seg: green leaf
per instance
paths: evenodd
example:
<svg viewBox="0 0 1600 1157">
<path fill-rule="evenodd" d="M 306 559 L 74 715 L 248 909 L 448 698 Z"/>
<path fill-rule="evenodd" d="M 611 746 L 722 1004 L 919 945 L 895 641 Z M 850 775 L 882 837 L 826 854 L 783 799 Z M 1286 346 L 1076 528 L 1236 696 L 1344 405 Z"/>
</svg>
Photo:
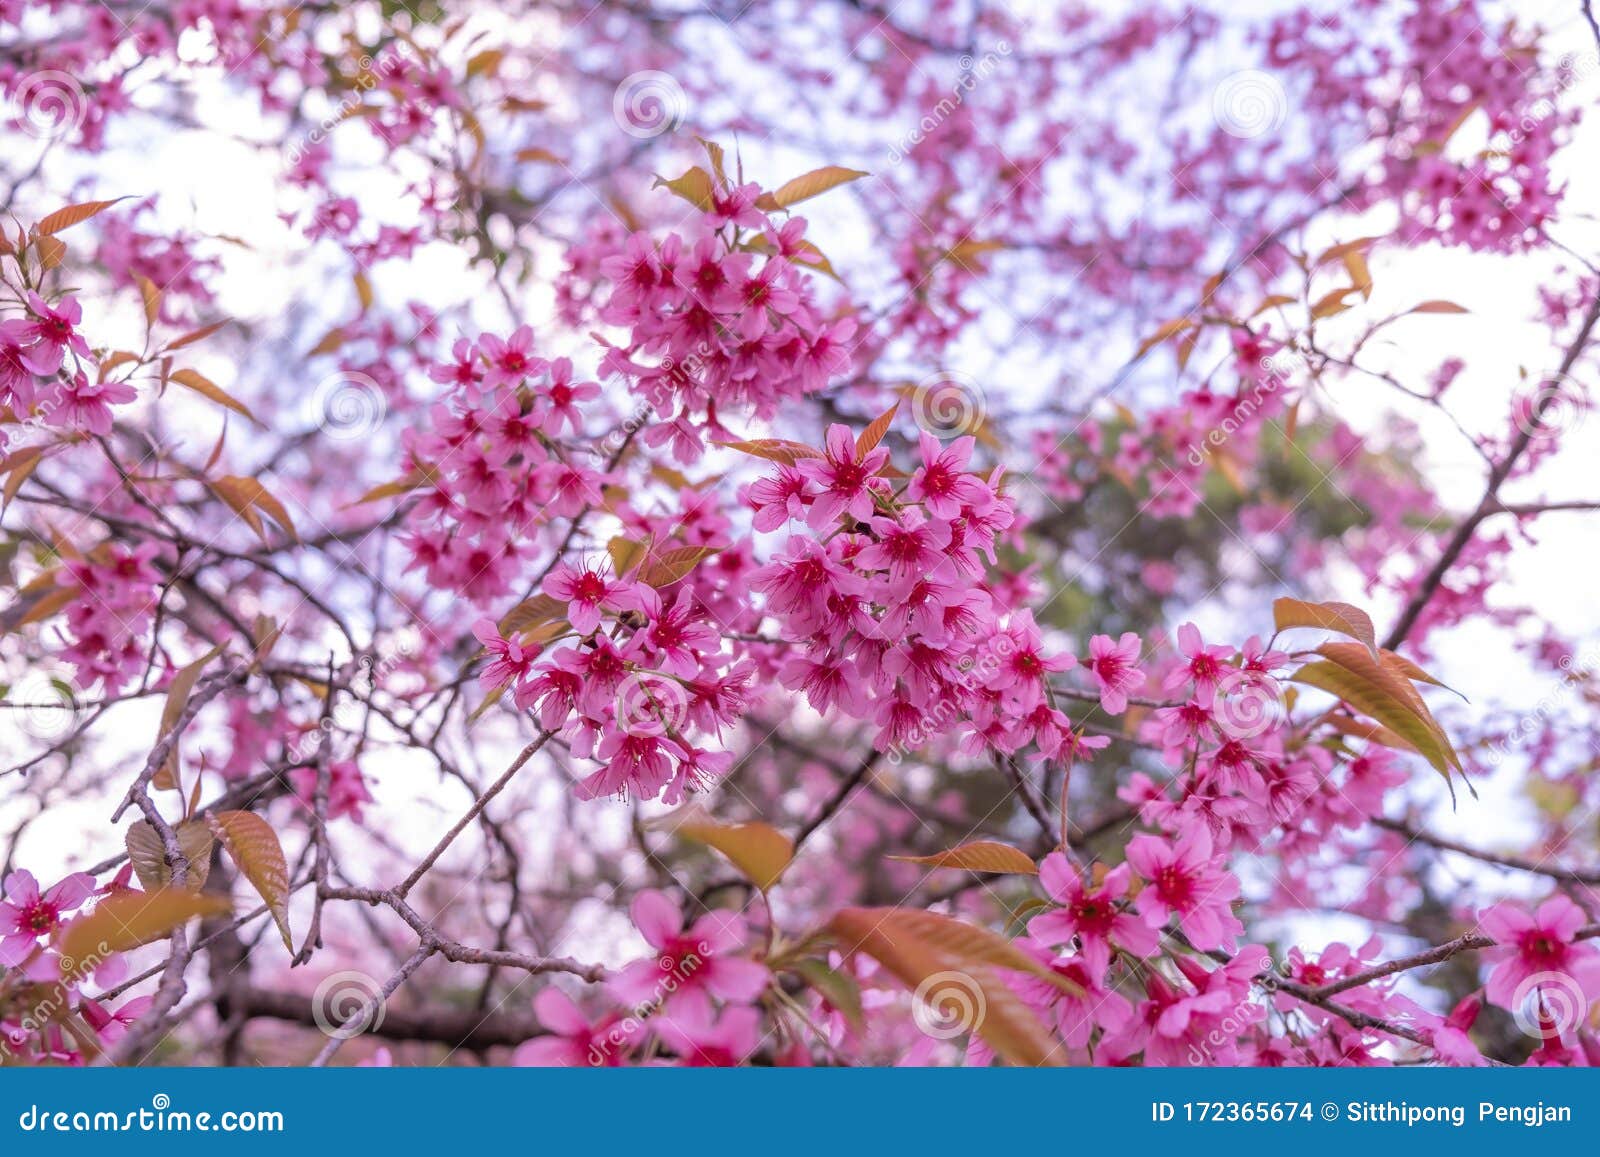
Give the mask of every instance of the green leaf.
<svg viewBox="0 0 1600 1157">
<path fill-rule="evenodd" d="M 860 989 L 853 977 L 829 967 L 823 960 L 808 957 L 788 967 L 825 999 L 830 1006 L 842 1014 L 857 1031 L 864 1031 L 865 1024 Z"/>
</svg>

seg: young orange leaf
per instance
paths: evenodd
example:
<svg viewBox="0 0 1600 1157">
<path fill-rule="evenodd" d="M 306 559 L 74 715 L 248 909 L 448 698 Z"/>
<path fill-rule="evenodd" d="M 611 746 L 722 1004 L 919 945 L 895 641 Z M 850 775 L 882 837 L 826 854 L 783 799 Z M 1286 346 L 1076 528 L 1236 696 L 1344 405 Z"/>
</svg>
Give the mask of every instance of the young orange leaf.
<svg viewBox="0 0 1600 1157">
<path fill-rule="evenodd" d="M 136 275 L 137 284 L 140 290 L 147 326 L 153 326 L 158 319 L 161 296 L 161 290 L 151 281 L 142 275 Z"/>
<path fill-rule="evenodd" d="M 221 651 L 221 647 L 214 647 L 200 658 L 180 669 L 169 684 L 158 732 L 158 739 L 167 735 L 177 725 L 202 671 Z M 167 757 L 153 782 L 158 789 L 178 790 L 179 746 L 176 740 L 170 746 Z"/>
<path fill-rule="evenodd" d="M 126 198 L 117 198 L 110 200 L 94 201 L 67 206 L 48 215 L 37 223 L 34 229 L 38 235 L 52 235 L 95 216 L 105 209 Z"/>
<path fill-rule="evenodd" d="M 545 622 L 563 618 L 567 611 L 567 605 L 551 596 L 541 593 L 519 604 L 508 612 L 497 625 L 502 636 L 507 636 Z"/>
<path fill-rule="evenodd" d="M 1050 1033 L 1035 1014 L 993 970 L 1000 967 L 1065 981 L 993 932 L 933 913 L 893 908 L 860 908 L 840 910 L 827 925 L 845 956 L 864 951 L 915 992 L 919 1000 L 940 1010 L 943 997 L 953 997 L 960 1009 L 963 1027 L 979 1035 L 1008 1063 L 1028 1066 L 1057 1065 L 1065 1062 Z"/>
<path fill-rule="evenodd" d="M 245 811 L 229 811 L 207 816 L 211 830 L 266 904 L 287 949 L 293 950 L 288 918 L 289 873 L 286 860 L 277 835 L 268 823 L 258 815 Z"/>
<path fill-rule="evenodd" d="M 806 444 L 782 439 L 760 439 L 748 441 L 717 442 L 719 446 L 736 450 L 752 456 L 793 466 L 799 458 L 821 458 L 823 454 Z"/>
<path fill-rule="evenodd" d="M 1342 254 L 1342 261 L 1352 280 L 1354 287 L 1360 291 L 1364 299 L 1370 300 L 1373 287 L 1373 280 L 1364 254 L 1357 250 L 1350 250 Z"/>
<path fill-rule="evenodd" d="M 632 573 L 649 552 L 650 544 L 622 536 L 616 536 L 607 542 L 607 550 L 617 576 L 624 577 Z"/>
<path fill-rule="evenodd" d="M 186 333 L 167 345 L 166 351 L 171 352 L 205 339 L 229 324 L 229 320 L 225 319 Z"/>
<path fill-rule="evenodd" d="M 142 886 L 149 892 L 172 883 L 172 872 L 166 861 L 165 849 L 159 833 L 147 820 L 134 821 L 125 834 L 125 845 L 131 863 Z M 190 821 L 175 828 L 175 834 L 187 861 L 185 888 L 196 891 L 200 890 L 208 880 L 214 838 L 208 827 L 197 821 Z"/>
<path fill-rule="evenodd" d="M 373 487 L 349 505 L 356 506 L 384 498 L 401 496 L 409 493 L 425 484 L 425 480 L 417 474 L 409 474 L 401 478 Z"/>
<path fill-rule="evenodd" d="M 1303 666 L 1294 676 L 1294 681 L 1329 692 L 1398 735 L 1448 780 L 1451 768 L 1461 770 L 1460 760 L 1444 732 L 1411 682 L 1361 645 L 1350 643 L 1327 643 L 1318 649 L 1323 659 Z"/>
<path fill-rule="evenodd" d="M 1364 610 L 1347 603 L 1333 601 L 1313 603 L 1287 597 L 1275 600 L 1273 607 L 1275 629 L 1279 632 L 1299 627 L 1336 631 L 1362 642 L 1375 658 L 1378 650 L 1374 625 Z"/>
<path fill-rule="evenodd" d="M 855 446 L 855 453 L 858 461 L 880 444 L 890 428 L 900 405 L 898 401 L 875 419 L 858 435 Z"/>
<path fill-rule="evenodd" d="M 286 508 L 257 479 L 238 476 L 224 476 L 210 482 L 212 490 L 249 525 L 263 542 L 270 545 L 264 526 L 256 511 L 262 511 L 287 534 L 292 541 L 297 541 L 297 532 Z"/>
<path fill-rule="evenodd" d="M 203 375 L 192 369 L 180 369 L 170 374 L 170 380 L 176 382 L 218 404 L 243 416 L 258 426 L 262 425 L 247 407 Z"/>
<path fill-rule="evenodd" d="M 1165 323 L 1153 334 L 1141 343 L 1135 355 L 1135 360 L 1141 358 L 1154 347 L 1184 331 L 1193 328 L 1197 324 L 1191 319 L 1186 317 L 1172 320 Z"/>
<path fill-rule="evenodd" d="M 717 552 L 717 548 L 705 546 L 676 547 L 656 554 L 653 549 L 640 568 L 638 578 L 652 587 L 661 588 L 669 586 L 690 574 L 703 559 Z"/>
<path fill-rule="evenodd" d="M 71 922 L 64 929 L 56 946 L 61 956 L 62 981 L 70 981 L 87 974 L 114 955 L 165 937 L 192 918 L 226 914 L 232 906 L 225 898 L 177 888 L 162 888 L 150 891 L 127 891 L 101 898 L 92 912 Z"/>
<path fill-rule="evenodd" d="M 716 820 L 698 805 L 690 805 L 653 822 L 649 827 L 669 831 L 719 851 L 751 882 L 764 892 L 776 884 L 793 857 L 793 841 L 770 825 L 760 822 L 725 824 Z"/>
<path fill-rule="evenodd" d="M 951 868 L 987 873 L 1036 875 L 1038 870 L 1031 858 L 1017 848 L 998 842 L 981 840 L 970 842 L 930 856 L 890 856 L 893 860 L 923 864 L 938 868 Z"/>
<path fill-rule="evenodd" d="M 714 197 L 714 188 L 711 176 L 705 169 L 695 167 L 688 170 L 678 178 L 667 180 L 658 176 L 652 187 L 664 187 L 703 211 L 712 208 Z"/>
<path fill-rule="evenodd" d="M 819 195 L 839 186 L 870 175 L 866 172 L 831 165 L 819 168 L 787 182 L 773 193 L 773 200 L 779 208 L 785 208 Z"/>
</svg>

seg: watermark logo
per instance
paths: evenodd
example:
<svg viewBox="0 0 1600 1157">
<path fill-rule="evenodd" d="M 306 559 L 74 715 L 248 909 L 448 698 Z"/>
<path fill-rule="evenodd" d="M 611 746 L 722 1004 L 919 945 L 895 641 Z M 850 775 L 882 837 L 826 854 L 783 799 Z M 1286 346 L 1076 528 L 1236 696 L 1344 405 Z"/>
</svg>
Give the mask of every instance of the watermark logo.
<svg viewBox="0 0 1600 1157">
<path fill-rule="evenodd" d="M 1515 1023 L 1525 1035 L 1542 1040 L 1559 1039 L 1583 1024 L 1588 1015 L 1589 1003 L 1582 987 L 1574 977 L 1564 972 L 1544 971 L 1527 977 L 1515 990 L 1511 1003 Z"/>
<path fill-rule="evenodd" d="M 80 714 L 75 688 L 64 679 L 33 672 L 20 679 L 7 697 L 15 707 L 22 731 L 36 740 L 53 744 L 73 732 Z"/>
<path fill-rule="evenodd" d="M 913 1020 L 920 1031 L 936 1040 L 949 1040 L 980 1029 L 986 1016 L 986 998 L 981 986 L 972 975 L 960 971 L 941 971 L 926 977 L 914 991 Z"/>
<path fill-rule="evenodd" d="M 1186 1059 L 1189 1066 L 1211 1066 L 1219 1063 L 1219 1053 L 1232 1053 L 1233 1046 L 1239 1037 L 1261 1023 L 1268 1016 L 1268 1008 L 1252 996 L 1240 1001 L 1211 1026 L 1204 1034 L 1190 1044 Z M 1256 984 L 1270 994 L 1278 989 L 1275 963 L 1270 955 L 1263 955 L 1256 963 Z M 1220 1063 L 1230 1063 L 1224 1059 Z"/>
<path fill-rule="evenodd" d="M 688 102 L 686 93 L 673 76 L 659 70 L 646 70 L 631 74 L 620 83 L 613 95 L 613 117 L 619 127 L 627 134 L 639 139 L 649 139 L 677 129 L 686 115 Z"/>
<path fill-rule="evenodd" d="M 16 87 L 12 99 L 16 112 L 16 122 L 23 131 L 34 138 L 47 140 L 70 134 L 83 124 L 88 114 L 89 102 L 84 89 L 74 77 L 62 71 L 46 70 L 25 76 Z"/>
<path fill-rule="evenodd" d="M 318 384 L 309 401 L 309 420 L 330 437 L 337 440 L 358 440 L 369 436 L 383 423 L 387 410 L 387 401 L 382 389 L 374 378 L 366 374 L 354 371 L 342 371 L 325 378 Z"/>
<path fill-rule="evenodd" d="M 1513 419 L 1519 432 L 1533 440 L 1553 440 L 1576 431 L 1583 421 L 1588 409 L 1588 401 L 1584 390 L 1568 377 L 1557 375 L 1544 379 L 1531 389 L 1519 394 L 1513 401 Z"/>
<path fill-rule="evenodd" d="M 980 59 L 968 54 L 959 57 L 960 75 L 947 94 L 892 146 L 889 152 L 889 162 L 894 165 L 900 164 L 911 151 L 937 131 L 955 112 L 966 104 L 968 98 L 980 82 L 988 78 L 998 67 L 1001 60 L 1010 55 L 1012 48 L 1007 40 L 999 40 L 993 50 L 986 52 Z"/>
<path fill-rule="evenodd" d="M 331 1038 L 346 1040 L 381 1027 L 386 1013 L 386 996 L 379 981 L 360 970 L 345 970 L 331 974 L 319 983 L 313 994 L 312 1003 L 313 1018 L 318 1029 Z"/>
<path fill-rule="evenodd" d="M 1242 70 L 1225 77 L 1213 92 L 1212 112 L 1217 125 L 1227 134 L 1240 139 L 1253 139 L 1274 131 L 1281 126 L 1287 111 L 1287 97 L 1282 85 L 1272 74 L 1259 70 Z"/>
<path fill-rule="evenodd" d="M 1286 717 L 1281 686 L 1269 673 L 1235 668 L 1229 671 L 1219 680 L 1214 692 L 1213 716 L 1220 730 L 1232 739 L 1240 741 L 1256 737 L 1282 724 Z"/>
<path fill-rule="evenodd" d="M 919 428 L 941 440 L 947 440 L 974 433 L 982 427 L 986 412 L 986 400 L 983 390 L 972 377 L 950 371 L 942 371 L 922 379 L 916 384 L 911 393 L 911 407 L 913 419 Z"/>
<path fill-rule="evenodd" d="M 689 704 L 686 690 L 679 681 L 655 672 L 642 671 L 631 674 L 619 684 L 615 705 L 617 725 L 626 734 L 643 737 L 666 735 L 681 730 L 686 724 Z"/>
<path fill-rule="evenodd" d="M 336 107 L 319 121 L 302 137 L 288 146 L 284 155 L 290 168 L 297 165 L 314 149 L 321 145 L 336 127 L 359 113 L 365 102 L 365 96 L 382 83 L 395 80 L 403 75 L 410 64 L 411 49 L 403 40 L 395 39 L 376 58 L 363 54 L 356 61 L 358 71 L 351 81 L 351 91 Z"/>
<path fill-rule="evenodd" d="M 1561 681 L 1554 690 L 1541 697 L 1532 710 L 1522 715 L 1503 737 L 1490 745 L 1485 755 L 1490 767 L 1497 767 L 1514 752 L 1519 750 L 1538 734 L 1562 705 L 1572 698 L 1579 688 L 1590 680 L 1596 667 L 1600 665 L 1600 652 L 1590 651 L 1581 656 L 1563 655 L 1558 664 L 1564 673 Z"/>
<path fill-rule="evenodd" d="M 636 1005 L 624 1015 L 611 1020 L 602 1036 L 592 1043 L 587 1058 L 591 1067 L 605 1067 L 619 1051 L 625 1052 L 638 1042 L 647 1021 L 662 1010 L 669 997 L 688 984 L 693 975 L 711 961 L 712 949 L 708 942 L 700 941 L 689 951 L 678 954 L 664 954 L 656 960 L 660 971 L 649 998 Z"/>
</svg>

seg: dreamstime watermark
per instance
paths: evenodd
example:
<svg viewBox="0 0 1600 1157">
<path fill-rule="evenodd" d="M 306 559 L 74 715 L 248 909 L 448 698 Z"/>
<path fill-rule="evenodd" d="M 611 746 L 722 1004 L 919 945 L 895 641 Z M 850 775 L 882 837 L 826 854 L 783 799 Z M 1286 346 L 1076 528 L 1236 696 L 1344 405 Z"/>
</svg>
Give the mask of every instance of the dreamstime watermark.
<svg viewBox="0 0 1600 1157">
<path fill-rule="evenodd" d="M 412 50 L 404 41 L 397 38 L 388 43 L 376 57 L 364 54 L 357 61 L 359 70 L 352 82 L 352 91 L 334 108 L 297 141 L 289 145 L 284 154 L 289 167 L 297 166 L 310 150 L 318 146 L 343 122 L 358 114 L 364 105 L 364 98 L 383 81 L 393 79 L 414 61 L 408 59 Z"/>
<path fill-rule="evenodd" d="M 79 81 L 67 73 L 54 70 L 45 70 L 27 75 L 17 84 L 11 97 L 14 122 L 28 135 L 38 139 L 48 140 L 64 136 L 78 129 L 87 119 L 90 103 L 87 93 Z"/>
<path fill-rule="evenodd" d="M 627 134 L 639 139 L 649 139 L 677 129 L 687 113 L 688 99 L 684 89 L 672 75 L 658 70 L 645 70 L 630 74 L 618 86 L 613 95 L 612 109 L 615 122 Z"/>
<path fill-rule="evenodd" d="M 1231 739 L 1242 741 L 1259 736 L 1284 722 L 1287 716 L 1281 686 L 1268 672 L 1231 668 L 1219 680 L 1214 690 L 1212 710 L 1214 719 L 1220 731 Z"/>
<path fill-rule="evenodd" d="M 20 716 L 21 731 L 37 740 L 48 743 L 56 742 L 71 734 L 81 713 L 75 687 L 65 679 L 31 671 L 22 677 L 6 696 L 14 716 Z"/>
<path fill-rule="evenodd" d="M 1513 420 L 1519 432 L 1530 439 L 1538 441 L 1558 439 L 1577 430 L 1584 420 L 1589 408 L 1587 391 L 1569 376 L 1553 375 L 1540 380 L 1532 389 L 1521 392 L 1513 401 Z"/>
<path fill-rule="evenodd" d="M 687 953 L 660 956 L 657 962 L 661 975 L 657 978 L 650 997 L 636 1005 L 621 1017 L 611 1022 L 599 1039 L 592 1042 L 587 1058 L 592 1067 L 605 1067 L 615 1052 L 629 1048 L 636 1041 L 648 1020 L 662 1009 L 669 997 L 682 988 L 692 976 L 708 963 L 712 954 L 711 944 L 701 940 Z"/>
<path fill-rule="evenodd" d="M 1253 385 L 1248 394 L 1237 399 L 1224 417 L 1189 448 L 1188 457 L 1189 464 L 1198 468 L 1204 464 L 1208 455 L 1224 446 L 1265 408 L 1268 401 L 1287 387 L 1291 379 L 1308 370 L 1307 360 L 1295 350 L 1283 347 L 1260 359 Z"/>
<path fill-rule="evenodd" d="M 1226 133 L 1238 139 L 1252 139 L 1274 131 L 1281 126 L 1287 112 L 1287 96 L 1281 83 L 1272 73 L 1251 69 L 1234 72 L 1223 79 L 1213 91 L 1212 110 L 1215 123 Z"/>
<path fill-rule="evenodd" d="M 343 970 L 329 975 L 319 983 L 313 993 L 312 1006 L 313 1020 L 318 1029 L 331 1038 L 346 1040 L 381 1027 L 386 1015 L 386 995 L 380 982 L 372 976 L 359 970 Z"/>
<path fill-rule="evenodd" d="M 150 1106 L 121 1113 L 111 1111 L 55 1110 L 32 1104 L 18 1116 L 18 1128 L 27 1133 L 157 1132 L 162 1133 L 211 1132 L 285 1132 L 284 1113 L 273 1110 L 225 1110 L 220 1113 L 173 1110 L 170 1095 L 159 1092 L 152 1097 Z"/>
<path fill-rule="evenodd" d="M 1210 1023 L 1206 1032 L 1190 1044 L 1186 1060 L 1190 1066 L 1207 1066 L 1217 1064 L 1219 1051 L 1230 1049 L 1238 1038 L 1256 1026 L 1268 1016 L 1269 1011 L 1266 1004 L 1255 998 L 1253 994 L 1240 1001 L 1219 1019 Z M 1275 964 L 1270 955 L 1263 955 L 1256 966 L 1257 983 L 1270 993 L 1276 989 Z"/>
<path fill-rule="evenodd" d="M 71 1010 L 70 991 L 65 985 L 50 983 L 35 986 L 31 991 L 39 996 L 19 1014 L 14 1011 L 8 1013 L 4 1031 L 0 1031 L 0 1057 L 8 1060 L 18 1058 L 25 1043 L 58 1022 L 60 1017 Z M 78 959 L 64 955 L 55 960 L 62 976 L 90 975 L 112 958 L 113 952 L 108 942 L 100 941 L 89 955 Z"/>
<path fill-rule="evenodd" d="M 987 1010 L 986 998 L 982 987 L 974 977 L 965 972 L 952 970 L 933 973 L 919 983 L 913 995 L 913 1021 L 922 1033 L 936 1040 L 946 1041 L 980 1029 L 984 1022 Z"/>
<path fill-rule="evenodd" d="M 314 759 L 329 735 L 336 730 L 349 731 L 358 726 L 367 701 L 394 670 L 417 654 L 420 646 L 420 637 L 416 627 L 406 627 L 383 640 L 375 652 L 363 652 L 354 660 L 355 668 L 348 681 L 349 695 L 335 697 L 331 708 L 318 719 L 317 725 L 300 735 L 287 746 L 286 756 L 291 764 L 305 764 Z"/>
<path fill-rule="evenodd" d="M 630 736 L 647 737 L 668 735 L 682 730 L 688 721 L 689 699 L 684 685 L 676 679 L 651 671 L 640 671 L 629 674 L 619 685 L 615 700 L 615 714 L 618 728 Z"/>
<path fill-rule="evenodd" d="M 380 385 L 372 376 L 356 371 L 343 370 L 324 378 L 317 386 L 308 400 L 308 420 L 331 438 L 342 441 L 363 439 L 369 436 L 380 426 L 387 414 L 387 399 Z"/>
<path fill-rule="evenodd" d="M 1590 650 L 1580 656 L 1564 655 L 1558 662 L 1563 674 L 1561 680 L 1554 689 L 1542 696 L 1531 710 L 1519 716 L 1515 725 L 1501 738 L 1489 745 L 1485 759 L 1490 767 L 1496 767 L 1538 735 L 1543 726 L 1560 707 L 1571 699 L 1591 678 L 1600 662 L 1600 652 Z"/>
<path fill-rule="evenodd" d="M 1018 648 L 1010 634 L 1002 631 L 993 636 L 974 653 L 962 657 L 957 663 L 958 673 L 948 682 L 954 693 L 948 693 L 919 717 L 917 723 L 903 731 L 899 739 L 884 750 L 883 755 L 888 764 L 897 765 L 908 755 L 936 736 L 943 733 L 960 718 L 963 707 L 956 697 L 985 686 Z"/>
<path fill-rule="evenodd" d="M 947 94 L 890 148 L 888 157 L 891 165 L 899 165 L 912 150 L 926 140 L 960 108 L 964 106 L 969 96 L 980 82 L 989 78 L 1002 60 L 1011 54 L 1012 48 L 1008 40 L 999 40 L 992 51 L 985 52 L 980 59 L 964 54 L 959 61 L 960 75 Z"/>
<path fill-rule="evenodd" d="M 1557 87 L 1554 95 L 1539 98 L 1525 109 L 1513 123 L 1500 129 L 1506 144 L 1514 145 L 1530 138 L 1538 128 L 1559 112 L 1558 99 L 1569 91 L 1600 71 L 1600 53 L 1589 52 L 1580 54 L 1569 53 L 1560 58 L 1555 72 Z"/>
<path fill-rule="evenodd" d="M 638 431 L 650 423 L 656 417 L 656 407 L 648 401 L 641 401 L 629 416 L 602 439 L 599 446 L 602 455 L 608 459 L 621 451 Z"/>
<path fill-rule="evenodd" d="M 920 429 L 941 440 L 946 440 L 973 433 L 982 428 L 987 408 L 984 391 L 971 376 L 949 371 L 941 371 L 922 379 L 912 388 L 910 401 L 913 420 Z"/>
<path fill-rule="evenodd" d="M 1586 1022 L 1589 1010 L 1589 1001 L 1580 982 L 1568 973 L 1555 971 L 1543 971 L 1527 977 L 1516 988 L 1511 1003 L 1514 1021 L 1523 1033 L 1533 1038 L 1547 1041 L 1562 1038 Z"/>
</svg>

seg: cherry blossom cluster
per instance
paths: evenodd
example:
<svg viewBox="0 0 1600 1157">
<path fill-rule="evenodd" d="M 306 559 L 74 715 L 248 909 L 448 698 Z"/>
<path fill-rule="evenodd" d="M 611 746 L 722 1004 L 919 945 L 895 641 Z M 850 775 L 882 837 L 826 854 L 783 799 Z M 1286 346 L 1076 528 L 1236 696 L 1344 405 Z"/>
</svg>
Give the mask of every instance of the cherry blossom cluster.
<svg viewBox="0 0 1600 1157">
<path fill-rule="evenodd" d="M 22 422 L 55 429 L 103 435 L 111 431 L 114 405 L 134 401 L 137 392 L 125 382 L 91 377 L 94 369 L 88 343 L 79 330 L 83 311 L 77 299 L 68 295 L 53 305 L 31 290 L 24 298 L 22 317 L 0 317 L 0 407 L 9 408 Z M 0 429 L 0 448 L 12 437 L 9 432 Z"/>
<path fill-rule="evenodd" d="M 686 792 L 706 789 L 716 783 L 734 761 L 718 740 L 743 713 L 754 668 L 733 658 L 723 647 L 722 637 L 690 589 L 659 591 L 639 578 L 616 575 L 604 566 L 560 563 L 542 580 L 543 594 L 559 604 L 571 631 L 548 646 L 502 636 L 492 621 L 482 620 L 474 631 L 491 656 L 479 679 L 489 690 L 509 689 L 516 708 L 530 711 L 544 731 L 565 733 L 575 757 L 597 760 L 602 766 L 577 786 L 583 799 L 618 794 L 678 803 Z"/>
<path fill-rule="evenodd" d="M 147 542 L 131 548 L 111 541 L 89 557 L 65 559 L 58 581 L 73 594 L 67 606 L 61 658 L 75 666 L 75 682 L 85 689 L 98 683 L 109 693 L 116 693 L 139 675 L 148 660 L 148 638 L 163 577 L 154 563 L 161 550 L 159 543 Z"/>
<path fill-rule="evenodd" d="M 758 185 L 748 184 L 716 191 L 704 216 L 705 231 L 688 239 L 674 232 L 659 242 L 642 231 L 628 236 L 621 251 L 601 261 L 598 268 L 612 286 L 597 315 L 605 323 L 627 329 L 627 342 L 608 349 L 601 370 L 624 378 L 653 409 L 654 425 L 643 434 L 647 446 L 669 445 L 678 462 L 693 463 L 703 454 L 705 441 L 732 440 L 722 420 L 747 414 L 770 421 L 782 401 L 815 392 L 848 370 L 856 322 L 850 317 L 830 318 L 824 313 L 801 266 L 812 259 L 803 217 L 791 217 L 780 224 L 761 208 L 763 194 Z"/>
<path fill-rule="evenodd" d="M 780 678 L 820 712 L 840 711 L 875 724 L 877 749 L 899 753 L 915 749 L 954 728 L 969 738 L 969 750 L 1014 753 L 1031 742 L 1046 757 L 1102 744 L 1076 734 L 1051 697 L 1050 676 L 1076 665 L 1073 655 L 1049 651 L 1029 610 L 1014 608 L 986 582 L 987 562 L 1015 516 L 1013 501 L 1001 491 L 1002 470 L 976 474 L 967 469 L 976 443 L 970 435 L 943 446 L 929 434 L 920 436 L 920 465 L 899 488 L 889 474 L 889 450 L 862 444 L 844 425 L 832 425 L 820 456 L 802 456 L 751 487 L 747 496 L 758 532 L 790 526 L 788 541 L 752 581 L 789 640 L 804 645 L 782 668 Z"/>
<path fill-rule="evenodd" d="M 680 1064 L 692 1067 L 721 1067 L 738 1064 L 758 1051 L 767 1035 L 757 1000 L 773 981 L 765 964 L 751 958 L 750 930 L 743 916 L 723 910 L 711 911 L 688 923 L 674 902 L 658 890 L 645 890 L 635 897 L 630 909 L 637 930 L 652 954 L 627 964 L 605 984 L 598 1015 L 589 1015 L 561 988 L 546 988 L 535 1001 L 535 1010 L 550 1034 L 522 1044 L 513 1055 L 514 1063 L 529 1066 L 612 1067 L 639 1062 L 652 1047 L 668 1049 Z"/>
<path fill-rule="evenodd" d="M 60 933 L 96 896 L 127 888 L 127 871 L 99 890 L 89 873 L 73 873 L 45 889 L 27 869 L 15 869 L 5 877 L 0 892 L 0 1063 L 84 1064 L 84 1044 L 69 1037 L 66 1027 L 73 1013 L 92 1031 L 102 1048 L 110 1048 L 150 1006 L 153 998 L 144 995 L 122 1001 L 115 1009 L 81 991 L 86 978 L 101 992 L 128 976 L 126 957 L 118 953 L 87 962 L 72 962 L 64 982 L 63 969 L 68 966 L 56 949 Z"/>
<path fill-rule="evenodd" d="M 20 739 L 0 778 L 17 869 L 0 882 L 0 1063 L 145 1062 L 168 1039 L 185 1060 L 437 1061 L 465 1045 L 458 1014 L 472 1006 L 484 1059 L 534 1065 L 1009 1063 L 1331 1065 L 1600 1064 L 1600 905 L 1594 896 L 1600 657 L 1525 590 L 1521 564 L 1600 505 L 1555 464 L 1592 399 L 1600 288 L 1571 192 L 1593 182 L 1575 156 L 1590 22 L 1544 32 L 1506 0 L 1415 0 L 1168 12 L 927 0 L 913 18 L 880 5 L 783 0 L 752 7 L 738 45 L 652 0 L 572 21 L 559 5 L 369 6 L 199 0 L 153 6 L 0 2 L 0 684 L 0 729 Z M 130 954 L 68 962 L 69 933 L 159 868 L 147 841 L 163 815 L 189 864 L 172 919 Z M 939 928 L 939 972 L 989 997 L 990 1022 L 931 1020 L 915 957 L 842 933 L 856 904 Z M 1376 663 L 1437 665 L 1484 638 L 1527 670 L 1471 671 L 1463 702 L 1426 679 L 1311 678 L 1323 625 Z M 1538 282 L 1509 337 L 1529 362 L 1519 383 L 1463 346 L 1479 272 Z M 378 969 L 394 1052 L 318 1025 L 313 972 Z M 269 177 L 271 208 L 237 227 L 205 172 L 157 146 L 180 131 Z M 116 799 L 122 808 L 81 857 L 52 848 L 52 825 Z M 1482 482 L 1442 487 L 1436 439 L 1461 437 Z M 668 97 L 659 125 L 640 126 L 626 91 L 640 75 Z M 1477 848 L 1485 780 L 1516 838 Z M 1411 293 L 1440 245 L 1475 275 Z M 937 422 L 928 383 L 961 384 L 960 428 Z M 1281 597 L 1325 614 L 1286 628 L 1264 608 Z M 424 768 L 429 806 L 391 824 Z M 654 814 L 695 796 L 696 826 Z"/>
<path fill-rule="evenodd" d="M 411 528 L 405 539 L 413 564 L 436 587 L 453 590 L 480 604 L 504 597 L 521 576 L 521 560 L 534 532 L 553 515 L 572 516 L 600 500 L 605 464 L 588 464 L 559 441 L 564 434 L 582 434 L 580 406 L 599 395 L 599 385 L 577 380 L 570 359 L 547 359 L 535 353 L 533 329 L 523 325 L 505 339 L 489 333 L 475 343 L 462 338 L 454 344 L 451 361 L 431 366 L 434 379 L 449 386 L 448 396 L 432 406 L 427 427 L 404 432 L 407 467 L 424 487 L 407 518 Z"/>
</svg>

